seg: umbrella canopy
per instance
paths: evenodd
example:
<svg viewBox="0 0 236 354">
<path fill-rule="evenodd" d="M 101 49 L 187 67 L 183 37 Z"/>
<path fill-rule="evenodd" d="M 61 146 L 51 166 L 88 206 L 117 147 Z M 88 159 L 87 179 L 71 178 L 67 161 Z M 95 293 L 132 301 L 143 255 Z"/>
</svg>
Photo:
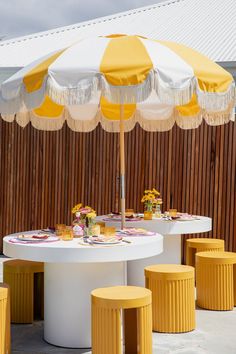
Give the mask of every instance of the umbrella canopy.
<svg viewBox="0 0 236 354">
<path fill-rule="evenodd" d="M 182 128 L 195 128 L 199 126 L 204 118 L 208 124 L 216 125 L 225 123 L 234 118 L 233 111 L 235 100 L 235 86 L 233 78 L 227 71 L 198 52 L 177 43 L 158 41 L 134 35 L 112 35 L 83 39 L 68 48 L 57 51 L 37 60 L 2 83 L 0 94 L 0 109 L 3 119 L 10 121 L 16 120 L 23 127 L 30 121 L 35 128 L 47 130 L 55 130 L 60 129 L 66 120 L 71 129 L 78 131 L 91 131 L 100 123 L 105 130 L 112 132 L 121 132 L 120 144 L 121 148 L 121 179 L 122 211 L 124 220 L 124 131 L 130 131 L 137 122 L 146 130 L 155 131 L 163 131 L 171 129 L 175 123 Z"/>
</svg>

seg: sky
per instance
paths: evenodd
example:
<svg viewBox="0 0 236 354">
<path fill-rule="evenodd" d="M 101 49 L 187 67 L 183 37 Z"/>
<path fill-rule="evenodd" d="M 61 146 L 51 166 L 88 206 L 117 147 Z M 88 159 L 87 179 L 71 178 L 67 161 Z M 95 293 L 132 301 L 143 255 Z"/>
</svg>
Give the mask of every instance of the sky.
<svg viewBox="0 0 236 354">
<path fill-rule="evenodd" d="M 5 39 L 12 38 L 37 32 L 43 31 L 84 21 L 132 9 L 157 3 L 164 0 L 0 0 L 0 38 Z"/>
</svg>

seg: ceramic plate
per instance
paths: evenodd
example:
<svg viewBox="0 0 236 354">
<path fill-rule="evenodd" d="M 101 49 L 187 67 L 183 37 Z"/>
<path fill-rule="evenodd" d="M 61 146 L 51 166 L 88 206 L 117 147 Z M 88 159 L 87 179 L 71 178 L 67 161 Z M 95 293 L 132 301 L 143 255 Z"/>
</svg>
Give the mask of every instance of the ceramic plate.
<svg viewBox="0 0 236 354">
<path fill-rule="evenodd" d="M 41 234 L 39 235 L 35 234 L 27 235 L 22 234 L 20 235 L 16 236 L 17 240 L 27 242 L 45 242 L 54 240 L 58 240 L 58 237 L 46 235 L 47 234 Z M 37 237 L 32 237 L 35 236 Z"/>
</svg>

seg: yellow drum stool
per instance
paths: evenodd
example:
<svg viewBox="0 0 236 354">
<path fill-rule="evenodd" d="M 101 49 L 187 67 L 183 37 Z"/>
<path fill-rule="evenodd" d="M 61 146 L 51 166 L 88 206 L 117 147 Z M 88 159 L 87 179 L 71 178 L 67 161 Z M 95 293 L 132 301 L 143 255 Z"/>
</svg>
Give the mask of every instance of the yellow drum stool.
<svg viewBox="0 0 236 354">
<path fill-rule="evenodd" d="M 220 239 L 210 238 L 194 238 L 190 239 L 186 239 L 186 265 L 194 266 L 195 268 L 195 255 L 197 252 L 210 251 L 224 251 L 225 244 L 224 240 Z"/>
<path fill-rule="evenodd" d="M 145 268 L 146 287 L 152 291 L 153 329 L 154 331 L 170 333 L 178 333 L 192 331 L 195 327 L 195 310 L 194 287 L 194 268 L 190 266 L 171 264 L 161 264 L 157 265 L 149 266 Z"/>
<path fill-rule="evenodd" d="M 35 262 L 20 260 L 10 260 L 3 263 L 3 272 L 4 282 L 8 283 L 10 288 L 11 304 L 11 323 L 32 323 L 34 319 L 34 312 L 38 310 L 43 318 L 43 280 L 44 264 L 40 262 Z M 40 305 L 40 309 L 36 308 Z"/>
<path fill-rule="evenodd" d="M 10 303 L 9 288 L 7 284 L 0 283 L 0 354 L 10 354 L 10 346 L 11 348 L 10 341 Z"/>
<path fill-rule="evenodd" d="M 145 288 L 129 286 L 118 286 L 112 287 L 96 289 L 91 293 L 92 297 L 92 354 L 119 354 L 123 353 L 122 338 L 122 317 L 124 320 L 124 341 L 126 354 L 136 353 L 143 354 L 152 354 L 152 330 L 151 297 L 151 292 Z"/>
<path fill-rule="evenodd" d="M 201 252 L 196 254 L 196 276 L 197 298 L 197 305 L 200 307 L 211 310 L 232 310 L 235 305 L 236 307 L 236 253 L 230 252 Z"/>
</svg>

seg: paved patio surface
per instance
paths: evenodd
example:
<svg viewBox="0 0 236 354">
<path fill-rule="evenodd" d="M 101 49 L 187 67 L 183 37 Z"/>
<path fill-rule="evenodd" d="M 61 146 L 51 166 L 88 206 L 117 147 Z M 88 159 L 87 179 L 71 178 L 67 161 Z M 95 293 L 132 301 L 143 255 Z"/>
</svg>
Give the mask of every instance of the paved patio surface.
<svg viewBox="0 0 236 354">
<path fill-rule="evenodd" d="M 192 332 L 181 334 L 167 334 L 153 333 L 153 354 L 236 354 L 236 307 L 233 311 L 208 311 L 200 309 L 196 310 L 197 318 L 197 329 Z M 12 354 L 88 354 L 92 352 L 87 349 L 68 349 L 60 348 L 50 345 L 43 340 L 43 322 L 39 321 L 31 325 L 12 325 Z M 2 266 L 1 261 L 4 260 L 0 258 L 0 282 L 2 278 Z"/>
</svg>

